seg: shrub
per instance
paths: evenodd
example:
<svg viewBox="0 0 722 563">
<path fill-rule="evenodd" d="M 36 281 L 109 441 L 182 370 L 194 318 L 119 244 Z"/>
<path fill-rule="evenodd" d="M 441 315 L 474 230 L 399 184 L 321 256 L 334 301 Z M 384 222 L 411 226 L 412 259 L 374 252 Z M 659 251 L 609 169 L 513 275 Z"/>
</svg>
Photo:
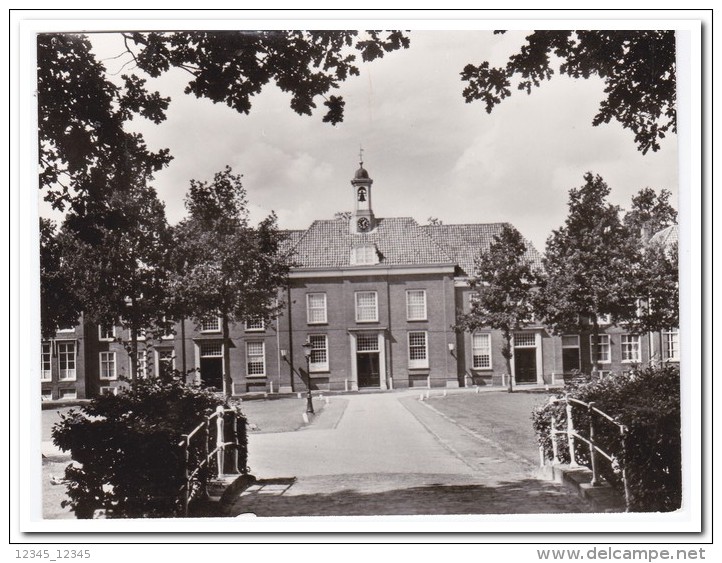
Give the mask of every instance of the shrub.
<svg viewBox="0 0 722 563">
<path fill-rule="evenodd" d="M 614 453 L 618 463 L 610 464 L 601 456 L 597 456 L 599 473 L 613 486 L 622 488 L 621 467 L 625 468 L 630 494 L 630 509 L 637 511 L 671 511 L 680 508 L 682 495 L 679 370 L 674 366 L 649 367 L 626 375 L 616 375 L 599 380 L 567 386 L 564 393 L 585 403 L 594 402 L 596 407 L 627 427 L 626 444 L 624 449 L 618 427 L 595 414 L 595 442 L 605 451 Z M 558 428 L 565 429 L 567 422 L 565 403 L 561 401 L 540 406 L 531 414 L 538 441 L 548 459 L 552 457 L 550 430 L 550 416 L 555 415 Z M 575 405 L 573 412 L 574 427 L 583 435 L 588 436 L 589 412 Z M 575 444 L 575 456 L 578 463 L 590 466 L 588 445 L 578 439 Z M 570 462 L 566 438 L 560 435 L 557 441 L 560 462 Z"/>
<path fill-rule="evenodd" d="M 103 395 L 94 399 L 79 411 L 71 410 L 52 429 L 53 442 L 63 451 L 70 451 L 74 462 L 66 470 L 69 500 L 63 501 L 63 506 L 70 506 L 77 518 L 91 518 L 97 509 L 103 509 L 109 517 L 166 517 L 176 515 L 179 508 L 178 493 L 185 481 L 183 452 L 178 446 L 183 434 L 189 433 L 223 402 L 222 398 L 208 391 L 189 386 L 177 379 L 166 381 L 150 379 L 137 381 L 116 395 Z M 236 408 L 240 447 L 239 465 L 245 470 L 247 448 L 244 418 Z"/>
</svg>

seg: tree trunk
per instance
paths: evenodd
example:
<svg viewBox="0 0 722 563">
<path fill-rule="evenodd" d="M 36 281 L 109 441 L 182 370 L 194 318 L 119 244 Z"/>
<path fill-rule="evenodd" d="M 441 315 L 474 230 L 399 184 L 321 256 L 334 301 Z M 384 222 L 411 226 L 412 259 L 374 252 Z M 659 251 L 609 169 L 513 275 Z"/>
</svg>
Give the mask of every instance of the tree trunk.
<svg viewBox="0 0 722 563">
<path fill-rule="evenodd" d="M 138 362 L 138 346 L 137 329 L 132 325 L 130 330 L 131 336 L 131 351 L 130 355 L 131 371 L 131 381 L 134 382 L 137 380 Z"/>
<path fill-rule="evenodd" d="M 223 389 L 226 402 L 228 402 L 232 395 L 232 378 L 230 374 L 230 346 L 229 325 L 227 313 L 222 313 L 222 328 L 223 350 Z"/>
<path fill-rule="evenodd" d="M 511 333 L 505 330 L 503 334 L 505 341 L 505 345 L 502 354 L 505 359 L 506 363 L 507 372 L 508 380 L 507 389 L 508 393 L 513 393 L 511 360 L 512 358 Z"/>
<path fill-rule="evenodd" d="M 592 358 L 593 374 L 599 371 L 599 327 L 597 317 L 595 313 L 593 316 L 593 324 L 592 331 L 593 341 L 591 347 Z"/>
</svg>

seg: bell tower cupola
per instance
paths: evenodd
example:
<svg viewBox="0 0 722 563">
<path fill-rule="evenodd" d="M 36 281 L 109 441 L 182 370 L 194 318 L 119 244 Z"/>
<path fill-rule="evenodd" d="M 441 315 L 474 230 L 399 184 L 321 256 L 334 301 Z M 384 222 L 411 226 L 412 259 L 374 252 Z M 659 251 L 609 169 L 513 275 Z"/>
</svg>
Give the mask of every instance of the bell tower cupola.
<svg viewBox="0 0 722 563">
<path fill-rule="evenodd" d="M 351 218 L 350 229 L 352 233 L 364 233 L 372 231 L 375 227 L 375 220 L 371 204 L 371 194 L 373 181 L 363 166 L 363 149 L 361 149 L 359 156 L 359 167 L 351 181 L 355 203 L 354 208 L 354 212 Z"/>
</svg>

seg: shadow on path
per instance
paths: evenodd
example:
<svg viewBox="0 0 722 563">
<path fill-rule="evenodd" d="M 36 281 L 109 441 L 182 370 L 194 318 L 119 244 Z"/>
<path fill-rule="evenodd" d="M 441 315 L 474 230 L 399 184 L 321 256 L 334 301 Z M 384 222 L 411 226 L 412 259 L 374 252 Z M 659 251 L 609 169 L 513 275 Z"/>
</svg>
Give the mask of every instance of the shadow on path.
<svg viewBox="0 0 722 563">
<path fill-rule="evenodd" d="M 461 484 L 448 484 L 450 475 L 424 475 L 427 484 L 404 486 L 404 481 L 412 480 L 409 475 L 379 475 L 374 478 L 364 475 L 336 476 L 338 486 L 330 493 L 328 479 L 305 478 L 299 481 L 293 478 L 259 480 L 240 494 L 226 509 L 226 516 L 232 517 L 247 514 L 254 514 L 259 517 L 280 516 L 341 516 L 360 515 L 509 514 L 571 513 L 589 512 L 589 508 L 577 498 L 572 498 L 557 485 L 532 478 L 510 481 L 499 481 L 493 484 Z"/>
</svg>

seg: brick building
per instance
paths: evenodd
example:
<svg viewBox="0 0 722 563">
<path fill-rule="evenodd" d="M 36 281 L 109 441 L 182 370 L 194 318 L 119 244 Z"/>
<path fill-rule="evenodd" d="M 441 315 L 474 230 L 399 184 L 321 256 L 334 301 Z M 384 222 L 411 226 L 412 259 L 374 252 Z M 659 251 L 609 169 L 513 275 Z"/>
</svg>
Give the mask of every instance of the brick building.
<svg viewBox="0 0 722 563">
<path fill-rule="evenodd" d="M 286 305 L 281 316 L 271 324 L 251 321 L 231 328 L 230 372 L 233 380 L 233 393 L 304 391 L 309 381 L 312 389 L 339 391 L 504 384 L 506 365 L 501 353 L 501 333 L 487 329 L 458 335 L 453 329 L 458 311 L 469 311 L 471 291 L 466 280 L 473 272 L 474 259 L 488 246 L 504 224 L 420 225 L 410 217 L 377 218 L 372 207 L 373 181 L 361 163 L 352 180 L 349 195 L 355 206 L 349 218 L 314 221 L 307 230 L 288 232 L 287 246 L 296 264 L 280 297 Z M 83 324 L 42 343 L 42 390 L 44 399 L 83 398 L 114 390 L 130 372 L 129 356 L 117 339 L 128 339 L 118 330 Z M 221 389 L 224 369 L 220 319 L 212 319 L 199 325 L 189 320 L 177 324 L 172 335 L 140 341 L 140 374 L 150 377 L 167 369 L 192 373 L 188 379 Z M 559 383 L 564 373 L 591 371 L 591 338 L 588 333 L 553 336 L 540 324 L 515 333 L 511 376 L 517 385 Z M 618 373 L 655 359 L 679 361 L 679 338 L 677 330 L 659 335 L 632 335 L 617 327 L 607 326 L 599 342 L 602 371 Z M 540 267 L 541 255 L 529 244 L 528 259 Z M 311 348 L 308 360 L 303 347 Z"/>
</svg>

